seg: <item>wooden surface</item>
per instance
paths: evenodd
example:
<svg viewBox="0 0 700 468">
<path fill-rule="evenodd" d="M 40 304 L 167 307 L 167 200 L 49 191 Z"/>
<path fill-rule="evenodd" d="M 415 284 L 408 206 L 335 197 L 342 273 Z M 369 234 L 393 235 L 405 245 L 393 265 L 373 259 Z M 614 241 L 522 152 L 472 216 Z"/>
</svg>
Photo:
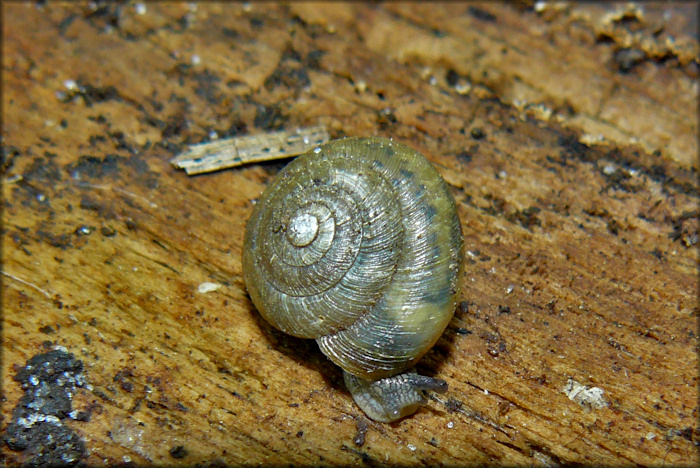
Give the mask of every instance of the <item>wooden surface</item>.
<svg viewBox="0 0 700 468">
<path fill-rule="evenodd" d="M 24 391 L 13 379 L 29 358 L 59 347 L 82 361 L 86 385 L 75 390 L 71 405 L 90 417 L 60 420 L 84 442 L 83 462 L 293 464 L 594 464 L 691 465 L 698 464 L 697 251 L 698 225 L 698 46 L 695 2 L 632 7 L 562 3 L 542 8 L 529 1 L 513 4 L 383 4 L 53 3 L 3 3 L 2 186 L 3 427 L 6 433 Z M 334 137 L 388 135 L 425 153 L 452 187 L 463 225 L 468 253 L 461 308 L 434 349 L 420 362 L 419 372 L 446 379 L 451 389 L 412 417 L 393 424 L 369 424 L 363 446 L 353 442 L 365 420 L 344 389 L 341 374 L 311 342 L 284 336 L 262 321 L 246 295 L 241 270 L 242 231 L 255 199 L 284 163 L 269 163 L 190 178 L 167 162 L 189 142 L 321 123 Z M 0 451 L 10 464 L 35 460 L 32 450 L 14 451 L 4 444 Z M 199 293 L 200 284 L 220 284 L 217 290 Z M 577 384 L 588 391 L 574 395 Z"/>
</svg>

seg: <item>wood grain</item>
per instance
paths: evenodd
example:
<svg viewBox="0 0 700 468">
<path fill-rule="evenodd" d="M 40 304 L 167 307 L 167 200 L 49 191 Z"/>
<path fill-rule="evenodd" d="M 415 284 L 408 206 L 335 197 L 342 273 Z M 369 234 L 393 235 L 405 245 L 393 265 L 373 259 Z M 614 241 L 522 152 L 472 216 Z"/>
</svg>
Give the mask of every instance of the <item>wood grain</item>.
<svg viewBox="0 0 700 468">
<path fill-rule="evenodd" d="M 623 464 L 691 466 L 698 464 L 697 253 L 698 225 L 698 79 L 697 4 L 687 3 L 635 7 L 566 4 L 414 3 L 359 4 L 15 3 L 4 2 L 3 9 L 2 227 L 3 393 L 2 426 L 6 432 L 24 390 L 12 378 L 28 359 L 60 345 L 83 361 L 88 387 L 76 390 L 72 405 L 91 414 L 88 421 L 62 420 L 86 443 L 85 463 L 208 463 L 296 465 Z M 343 387 L 341 373 L 309 342 L 282 335 L 259 318 L 246 294 L 241 269 L 243 227 L 256 197 L 284 163 L 269 163 L 189 178 L 167 162 L 188 144 L 219 137 L 325 124 L 333 136 L 390 136 L 423 152 L 451 185 L 463 224 L 468 252 L 461 307 L 437 346 L 421 361 L 418 371 L 447 380 L 451 389 L 414 416 L 393 424 L 370 424 L 362 446 L 353 441 L 365 420 Z M 570 381 L 602 389 L 602 408 L 569 399 L 564 390 Z M 33 460 L 30 451 L 12 451 L 4 443 L 0 451 L 10 465 Z M 208 281 L 221 288 L 202 294 L 197 287 Z"/>
</svg>

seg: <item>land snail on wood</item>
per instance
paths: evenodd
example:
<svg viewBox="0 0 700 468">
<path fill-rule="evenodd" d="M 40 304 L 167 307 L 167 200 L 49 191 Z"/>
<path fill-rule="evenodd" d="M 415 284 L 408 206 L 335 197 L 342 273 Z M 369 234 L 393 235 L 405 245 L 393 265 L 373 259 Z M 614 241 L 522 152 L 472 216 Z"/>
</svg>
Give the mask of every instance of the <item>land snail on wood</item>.
<svg viewBox="0 0 700 468">
<path fill-rule="evenodd" d="M 247 289 L 254 304 L 263 317 L 276 328 L 293 336 L 315 339 L 324 354 L 343 369 L 345 383 L 358 406 L 373 420 L 390 422 L 414 413 L 426 401 L 425 390 L 447 391 L 446 381 L 416 374 L 412 367 L 436 342 L 453 316 L 457 301 L 464 254 L 461 226 L 453 198 L 445 182 L 430 162 L 419 153 L 392 140 L 380 138 L 347 138 L 332 141 L 296 158 L 278 174 L 259 199 L 246 226 L 243 255 L 243 267 Z"/>
</svg>

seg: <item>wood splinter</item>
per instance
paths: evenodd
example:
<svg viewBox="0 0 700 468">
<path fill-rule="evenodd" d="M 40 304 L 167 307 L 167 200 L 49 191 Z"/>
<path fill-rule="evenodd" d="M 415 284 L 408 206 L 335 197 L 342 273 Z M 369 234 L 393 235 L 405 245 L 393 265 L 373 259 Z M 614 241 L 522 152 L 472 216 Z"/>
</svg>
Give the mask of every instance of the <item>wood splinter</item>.
<svg viewBox="0 0 700 468">
<path fill-rule="evenodd" d="M 241 136 L 192 145 L 187 150 L 171 160 L 171 164 L 180 169 L 184 169 L 188 175 L 200 174 L 250 163 L 266 161 L 296 156 L 328 141 L 329 135 L 324 125 L 252 135 Z"/>
</svg>

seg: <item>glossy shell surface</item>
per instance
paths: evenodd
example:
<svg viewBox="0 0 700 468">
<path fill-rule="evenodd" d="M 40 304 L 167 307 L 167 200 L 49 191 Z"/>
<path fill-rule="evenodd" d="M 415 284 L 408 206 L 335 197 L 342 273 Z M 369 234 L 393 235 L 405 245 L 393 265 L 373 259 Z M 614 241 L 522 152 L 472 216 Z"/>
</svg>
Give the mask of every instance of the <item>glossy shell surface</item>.
<svg viewBox="0 0 700 468">
<path fill-rule="evenodd" d="M 295 159 L 278 174 L 259 199 L 246 226 L 243 256 L 243 266 L 246 285 L 253 302 L 265 319 L 278 329 L 295 336 L 316 339 L 323 353 L 348 373 L 372 380 L 396 374 L 410 367 L 434 345 L 452 317 L 457 301 L 463 253 L 462 232 L 453 197 L 441 176 L 421 154 L 392 140 L 377 138 L 349 138 L 332 141 Z"/>
</svg>

